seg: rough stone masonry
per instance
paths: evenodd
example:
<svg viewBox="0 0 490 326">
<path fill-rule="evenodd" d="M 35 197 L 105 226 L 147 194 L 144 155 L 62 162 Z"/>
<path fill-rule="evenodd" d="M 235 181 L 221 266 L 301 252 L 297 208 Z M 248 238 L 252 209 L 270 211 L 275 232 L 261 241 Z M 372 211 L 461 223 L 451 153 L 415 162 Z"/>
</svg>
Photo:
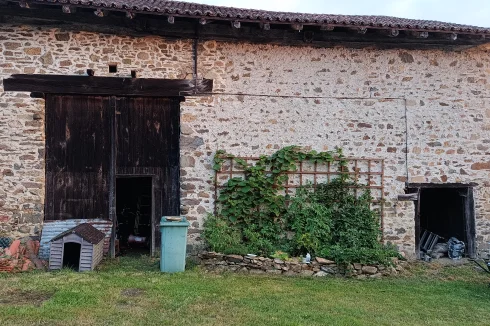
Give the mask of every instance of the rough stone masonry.
<svg viewBox="0 0 490 326">
<path fill-rule="evenodd" d="M 211 160 L 216 150 L 223 149 L 236 155 L 269 154 L 284 146 L 294 144 L 320 150 L 342 147 L 346 155 L 353 157 L 380 158 L 385 159 L 385 240 L 398 244 L 408 254 L 414 254 L 414 203 L 397 201 L 397 195 L 402 194 L 406 181 L 417 183 L 478 183 L 475 192 L 477 242 L 481 251 L 490 239 L 490 64 L 489 47 L 484 46 L 463 51 L 348 49 L 341 46 L 329 49 L 226 43 L 210 41 L 199 43 L 198 77 L 214 79 L 214 94 L 207 97 L 188 97 L 181 107 L 181 168 L 182 211 L 191 221 L 189 241 L 196 245 L 203 244 L 200 237 L 206 213 L 213 210 L 213 190 Z M 192 78 L 193 66 L 191 41 L 171 41 L 155 37 L 128 37 L 85 32 L 67 32 L 55 28 L 3 25 L 0 29 L 0 81 L 14 73 L 41 74 L 83 74 L 87 68 L 93 69 L 98 76 L 109 75 L 108 64 L 118 64 L 118 75 L 130 76 L 130 70 L 138 70 L 138 76 L 150 78 Z M 16 237 L 40 232 L 43 218 L 44 190 L 44 100 L 30 98 L 28 93 L 3 92 L 3 87 L 0 91 L 0 232 Z"/>
</svg>

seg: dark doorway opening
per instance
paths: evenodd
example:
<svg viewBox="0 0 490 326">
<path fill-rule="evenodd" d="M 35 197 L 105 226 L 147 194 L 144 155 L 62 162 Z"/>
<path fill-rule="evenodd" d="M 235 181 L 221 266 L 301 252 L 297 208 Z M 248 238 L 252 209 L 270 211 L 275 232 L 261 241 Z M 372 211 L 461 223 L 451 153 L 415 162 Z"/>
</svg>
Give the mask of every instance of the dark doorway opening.
<svg viewBox="0 0 490 326">
<path fill-rule="evenodd" d="M 416 208 L 416 245 L 420 253 L 426 252 L 428 247 L 433 248 L 435 252 L 444 246 L 434 246 L 437 244 L 444 244 L 448 242 L 450 238 L 455 238 L 465 243 L 465 256 L 473 258 L 476 254 L 475 241 L 475 223 L 473 193 L 473 188 L 469 187 L 449 185 L 449 186 L 427 184 L 411 189 L 411 192 L 419 192 Z M 443 257 L 447 257 L 447 254 L 435 255 L 432 252 L 432 258 Z"/>
<path fill-rule="evenodd" d="M 64 243 L 63 254 L 63 265 L 61 265 L 65 268 L 69 268 L 74 270 L 79 271 L 80 264 L 81 244 L 73 242 L 66 242 L 68 243 Z"/>
<path fill-rule="evenodd" d="M 116 226 L 117 238 L 119 245 L 119 254 L 150 254 L 152 231 L 153 210 L 152 189 L 152 177 L 117 177 L 116 182 L 116 204 L 117 222 Z"/>
</svg>

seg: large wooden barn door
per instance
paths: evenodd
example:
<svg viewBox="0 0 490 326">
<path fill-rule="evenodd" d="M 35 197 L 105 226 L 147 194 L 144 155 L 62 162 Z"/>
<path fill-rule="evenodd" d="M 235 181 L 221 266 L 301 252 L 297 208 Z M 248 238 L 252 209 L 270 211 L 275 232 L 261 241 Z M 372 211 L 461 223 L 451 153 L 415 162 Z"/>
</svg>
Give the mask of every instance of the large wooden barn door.
<svg viewBox="0 0 490 326">
<path fill-rule="evenodd" d="M 163 215 L 180 215 L 179 156 L 180 116 L 180 98 L 155 98 L 151 97 L 143 98 L 119 97 L 116 100 L 116 128 L 117 132 L 116 141 L 117 153 L 116 157 L 117 175 L 122 176 L 126 175 L 153 176 L 153 206 L 152 231 L 152 243 L 151 250 L 153 255 L 155 247 L 160 245 L 159 221 Z"/>
<path fill-rule="evenodd" d="M 151 254 L 160 243 L 159 222 L 162 215 L 180 215 L 179 152 L 180 120 L 180 98 L 153 98 L 113 97 L 57 95 L 46 95 L 46 195 L 45 220 L 51 220 L 100 218 L 115 221 L 115 190 L 116 176 L 151 176 L 153 189 L 152 214 L 152 239 Z"/>
<path fill-rule="evenodd" d="M 111 110 L 109 97 L 86 96 L 46 95 L 46 181 L 45 220 L 82 219 L 98 218 L 109 219 L 110 192 L 112 184 L 111 168 L 112 164 L 111 149 L 112 145 L 111 136 L 111 123 L 114 119 Z"/>
</svg>

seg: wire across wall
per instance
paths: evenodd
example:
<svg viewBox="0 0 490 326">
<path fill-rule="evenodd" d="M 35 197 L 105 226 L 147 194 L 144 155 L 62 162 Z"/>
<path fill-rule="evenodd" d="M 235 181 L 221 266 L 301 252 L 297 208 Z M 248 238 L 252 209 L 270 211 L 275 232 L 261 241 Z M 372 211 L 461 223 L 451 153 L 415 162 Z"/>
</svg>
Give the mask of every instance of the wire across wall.
<svg viewBox="0 0 490 326">
<path fill-rule="evenodd" d="M 294 196 L 297 188 L 307 186 L 315 188 L 320 184 L 328 183 L 335 179 L 347 174 L 357 183 L 370 190 L 372 199 L 371 202 L 372 209 L 379 213 L 381 226 L 382 231 L 384 226 L 383 221 L 384 212 L 383 208 L 384 192 L 384 160 L 371 158 L 348 158 L 344 160 L 348 163 L 341 173 L 340 161 L 326 162 L 317 162 L 301 161 L 297 162 L 295 171 L 283 172 L 288 176 L 281 194 Z M 259 159 L 259 157 L 236 157 L 224 155 L 220 157 L 223 161 L 220 170 L 215 171 L 215 199 L 218 198 L 220 189 L 224 188 L 229 179 L 240 177 L 245 178 L 245 170 L 238 164 L 236 164 L 235 159 L 244 160 L 247 164 L 254 165 Z M 360 190 L 356 187 L 352 187 L 356 196 Z M 216 211 L 216 200 L 215 202 L 215 213 Z"/>
</svg>

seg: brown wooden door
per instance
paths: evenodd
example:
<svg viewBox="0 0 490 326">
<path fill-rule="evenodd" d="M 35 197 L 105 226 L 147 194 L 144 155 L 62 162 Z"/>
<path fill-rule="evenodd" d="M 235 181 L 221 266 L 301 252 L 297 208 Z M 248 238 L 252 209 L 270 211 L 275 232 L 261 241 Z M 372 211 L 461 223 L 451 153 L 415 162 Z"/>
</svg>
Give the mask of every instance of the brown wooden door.
<svg viewBox="0 0 490 326">
<path fill-rule="evenodd" d="M 159 221 L 162 215 L 180 215 L 179 150 L 180 122 L 180 98 L 148 98 L 47 95 L 46 100 L 46 198 L 45 219 L 49 220 L 102 218 L 115 221 L 115 189 L 116 175 L 153 176 L 152 252 L 160 243 Z"/>
<path fill-rule="evenodd" d="M 112 159 L 111 154 L 111 122 L 114 118 L 110 108 L 110 97 L 47 95 L 46 101 L 46 177 L 45 220 L 110 218 L 109 214 L 110 192 L 112 183 L 111 174 Z"/>
<path fill-rule="evenodd" d="M 179 155 L 180 117 L 180 99 L 168 98 L 145 98 L 117 97 L 116 102 L 116 128 L 117 132 L 116 141 L 117 145 L 116 166 L 117 175 L 151 175 L 153 179 L 153 199 L 152 252 L 160 243 L 159 221 L 163 215 L 180 215 Z"/>
</svg>

